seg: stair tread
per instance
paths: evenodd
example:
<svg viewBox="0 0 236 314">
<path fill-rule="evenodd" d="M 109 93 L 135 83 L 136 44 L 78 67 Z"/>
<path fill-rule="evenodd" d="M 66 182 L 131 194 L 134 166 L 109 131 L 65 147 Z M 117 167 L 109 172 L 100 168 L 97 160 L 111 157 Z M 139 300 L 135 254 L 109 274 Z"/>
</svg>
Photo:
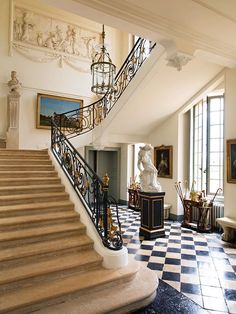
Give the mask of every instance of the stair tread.
<svg viewBox="0 0 236 314">
<path fill-rule="evenodd" d="M 34 228 L 30 228 L 11 231 L 5 231 L 0 233 L 0 242 L 8 241 L 17 240 L 28 238 L 32 238 L 40 236 L 48 235 L 63 232 L 81 230 L 85 230 L 85 226 L 80 222 L 76 222 L 71 222 L 52 225 L 46 226 L 39 226 Z"/>
<path fill-rule="evenodd" d="M 7 226 L 11 225 L 18 224 L 30 223 L 51 221 L 59 219 L 63 219 L 74 218 L 79 218 L 79 214 L 77 213 L 73 210 L 70 211 L 54 213 L 48 213 L 31 215 L 14 217 L 2 218 L 0 218 L 0 226 Z"/>
<path fill-rule="evenodd" d="M 28 154 L 37 154 L 48 155 L 48 151 L 47 149 L 43 150 L 39 150 L 27 149 L 10 149 L 6 148 L 8 149 L 0 149 L 0 154 L 11 153 L 19 154 L 23 153 Z"/>
<path fill-rule="evenodd" d="M 47 189 L 49 190 L 53 188 L 64 188 L 64 184 L 63 186 L 61 183 L 55 183 L 57 184 L 53 184 L 35 185 L 37 184 L 31 185 L 14 186 L 10 186 L 4 187 L 0 186 L 0 193 L 4 191 L 10 191 L 8 192 L 14 191 L 14 192 L 18 190 L 26 190 L 24 191 L 35 189 Z"/>
<path fill-rule="evenodd" d="M 35 175 L 39 173 L 44 174 L 45 172 L 45 174 L 49 173 L 53 173 L 57 174 L 58 173 L 54 170 L 47 171 L 39 170 L 41 171 L 30 170 L 26 171 L 28 170 L 16 170 L 18 171 L 14 171 L 14 175 L 15 174 L 20 174 L 24 173 L 29 174 L 35 174 Z M 11 174 L 13 173 L 12 171 L 4 170 L 0 170 L 0 175 Z"/>
<path fill-rule="evenodd" d="M 60 196 L 68 196 L 68 193 L 66 192 L 54 192 L 52 193 L 43 193 L 27 194 L 9 195 L 0 195 L 0 200 L 4 200 L 23 199 L 27 199 L 40 197 L 44 197 L 53 196 L 51 197 Z"/>
<path fill-rule="evenodd" d="M 7 171 L 11 172 L 17 170 L 22 172 L 23 171 L 42 171 L 54 170 L 54 166 L 52 165 L 41 165 L 37 164 L 25 165 L 26 164 L 16 165 L 15 164 L 7 165 L 6 164 L 4 165 L 0 164 L 0 170 L 3 171 Z"/>
<path fill-rule="evenodd" d="M 14 265 L 5 269 L 0 269 L 0 285 L 8 283 L 33 277 L 40 276 L 77 267 L 81 267 L 87 265 L 87 270 L 91 264 L 97 263 L 98 264 L 102 262 L 102 257 L 96 253 L 92 248 L 79 252 L 73 252 L 66 255 L 60 256 L 52 256 L 45 260 L 39 261 L 36 260 L 31 262 L 30 264 Z"/>
<path fill-rule="evenodd" d="M 93 244 L 93 242 L 85 233 L 80 235 L 75 235 L 57 239 L 49 240 L 42 242 L 38 242 L 26 244 L 22 245 L 24 246 L 19 246 L 11 248 L 1 249 L 0 252 L 0 262 L 11 260 L 28 257 L 32 256 L 60 251 L 64 249 L 83 247 L 84 246 Z"/>
<path fill-rule="evenodd" d="M 47 181 L 60 181 L 62 180 L 58 177 L 36 177 L 26 178 L 22 177 L 24 178 L 0 178 L 0 182 L 6 182 L 7 185 L 8 182 L 23 181 L 21 182 L 29 181 L 29 180 L 34 182 L 46 180 Z"/>
<path fill-rule="evenodd" d="M 9 186 L 0 186 L 0 193 L 1 191 L 22 190 L 37 189 L 48 188 L 48 189 L 56 187 L 64 187 L 64 185 L 60 183 L 57 183 L 53 184 L 43 184 L 45 185 L 40 184 L 36 184 L 28 186 L 29 185 L 19 185 L 13 186 L 15 185 Z"/>
<path fill-rule="evenodd" d="M 41 202 L 35 203 L 26 204 L 8 205 L 0 207 L 0 212 L 16 211 L 20 210 L 29 209 L 44 209 L 56 207 L 60 207 L 60 208 L 64 206 L 73 206 L 74 208 L 74 204 L 71 201 L 67 200 L 63 201 L 59 201 L 61 202 L 54 201 L 56 202 L 40 203 Z"/>
<path fill-rule="evenodd" d="M 75 273 L 71 276 L 49 281 L 51 282 L 41 282 L 29 287 L 23 287 L 17 290 L 4 292 L 0 297 L 0 312 L 8 311 L 16 309 L 21 307 L 28 306 L 49 300 L 54 298 L 58 298 L 72 293 L 81 292 L 85 293 L 87 289 L 91 289 L 97 287 L 107 284 L 115 285 L 116 283 L 126 279 L 131 278 L 136 274 L 138 268 L 133 265 L 129 265 L 121 269 L 105 269 L 101 267 L 97 269 L 88 271 L 84 273 Z"/>
</svg>

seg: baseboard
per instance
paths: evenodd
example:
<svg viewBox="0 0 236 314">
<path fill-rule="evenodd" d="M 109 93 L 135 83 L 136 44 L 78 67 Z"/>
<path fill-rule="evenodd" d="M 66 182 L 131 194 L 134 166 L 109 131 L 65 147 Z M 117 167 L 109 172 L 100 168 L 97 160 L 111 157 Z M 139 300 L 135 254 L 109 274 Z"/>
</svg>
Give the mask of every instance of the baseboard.
<svg viewBox="0 0 236 314">
<path fill-rule="evenodd" d="M 169 220 L 178 221 L 182 221 L 184 216 L 182 215 L 178 215 L 171 213 L 169 215 Z"/>
<path fill-rule="evenodd" d="M 119 199 L 118 202 L 118 204 L 123 205 L 128 205 L 128 201 L 126 200 Z"/>
</svg>

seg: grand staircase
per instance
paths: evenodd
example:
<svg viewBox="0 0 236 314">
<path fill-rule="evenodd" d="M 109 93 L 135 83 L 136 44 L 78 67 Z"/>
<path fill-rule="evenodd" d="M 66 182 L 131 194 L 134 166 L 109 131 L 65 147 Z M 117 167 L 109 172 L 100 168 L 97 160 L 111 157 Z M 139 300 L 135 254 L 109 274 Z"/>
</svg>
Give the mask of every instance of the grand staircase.
<svg viewBox="0 0 236 314">
<path fill-rule="evenodd" d="M 146 270 L 142 270 L 145 278 L 144 287 L 148 284 L 153 286 L 151 291 L 147 288 L 145 294 L 136 291 L 137 281 L 140 287 L 140 279 L 137 275 L 138 265 L 131 262 L 127 267 L 116 270 L 110 270 L 102 267 L 102 259 L 93 248 L 93 242 L 86 234 L 86 228 L 80 221 L 78 213 L 74 211 L 74 206 L 70 200 L 61 181 L 53 167 L 47 151 L 19 150 L 12 150 L 0 149 L 0 313 L 43 313 L 86 313 L 127 313 L 127 309 L 133 309 L 149 302 L 155 290 L 155 282 Z"/>
</svg>

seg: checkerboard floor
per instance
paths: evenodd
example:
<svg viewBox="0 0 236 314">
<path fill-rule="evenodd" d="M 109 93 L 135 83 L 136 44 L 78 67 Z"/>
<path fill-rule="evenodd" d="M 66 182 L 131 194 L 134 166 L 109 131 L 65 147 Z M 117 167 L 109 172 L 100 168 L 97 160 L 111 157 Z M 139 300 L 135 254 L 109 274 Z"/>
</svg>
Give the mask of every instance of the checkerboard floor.
<svg viewBox="0 0 236 314">
<path fill-rule="evenodd" d="M 119 215 L 122 228 L 124 245 L 127 247 L 129 253 L 137 260 L 157 273 L 158 277 L 191 299 L 205 309 L 212 313 L 232 313 L 236 314 L 236 245 L 221 241 L 219 234 L 201 234 L 189 229 L 181 228 L 180 222 L 165 221 L 165 237 L 159 238 L 152 240 L 146 240 L 141 236 L 139 236 L 140 218 L 140 213 L 121 206 L 119 209 Z"/>
</svg>

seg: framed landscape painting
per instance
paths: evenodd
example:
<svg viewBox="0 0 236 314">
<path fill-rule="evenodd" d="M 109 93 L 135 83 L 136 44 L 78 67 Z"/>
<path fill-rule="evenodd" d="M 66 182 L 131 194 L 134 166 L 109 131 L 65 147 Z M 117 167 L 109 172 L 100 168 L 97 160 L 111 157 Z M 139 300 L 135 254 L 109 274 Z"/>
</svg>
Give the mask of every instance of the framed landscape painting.
<svg viewBox="0 0 236 314">
<path fill-rule="evenodd" d="M 158 172 L 158 177 L 168 178 L 172 178 L 173 174 L 172 175 L 172 171 L 173 151 L 173 145 L 167 146 L 161 145 L 163 146 L 155 147 L 154 150 L 154 162 Z"/>
<path fill-rule="evenodd" d="M 227 182 L 230 183 L 236 183 L 236 139 L 231 139 L 233 140 L 227 140 Z"/>
<path fill-rule="evenodd" d="M 51 127 L 51 118 L 54 114 L 55 113 L 59 114 L 70 111 L 82 108 L 83 106 L 83 100 L 79 99 L 69 98 L 58 96 L 43 94 L 37 94 L 37 122 L 36 124 L 37 128 L 50 129 Z"/>
</svg>

